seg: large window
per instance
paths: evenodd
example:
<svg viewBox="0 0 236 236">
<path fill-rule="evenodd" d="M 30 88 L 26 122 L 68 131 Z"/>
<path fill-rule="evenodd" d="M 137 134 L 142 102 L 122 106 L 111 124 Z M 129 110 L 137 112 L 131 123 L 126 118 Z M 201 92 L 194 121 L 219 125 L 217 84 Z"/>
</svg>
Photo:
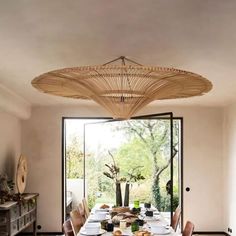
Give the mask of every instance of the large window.
<svg viewBox="0 0 236 236">
<path fill-rule="evenodd" d="M 114 181 L 109 176 L 111 172 L 108 166 L 115 165 L 120 169 L 119 176 L 124 193 L 125 182 L 130 182 L 130 203 L 137 199 L 143 202 L 150 202 L 163 212 L 170 212 L 170 193 L 168 189 L 171 177 L 170 138 L 170 123 L 169 119 L 163 118 L 152 118 L 150 119 L 140 119 L 125 121 L 116 121 L 88 119 L 64 119 L 65 129 L 65 156 L 66 184 L 67 198 L 73 197 L 73 206 L 76 206 L 81 199 L 86 196 L 91 207 L 96 203 L 110 203 L 115 204 L 115 188 Z M 180 201 L 180 187 L 181 135 L 181 119 L 174 119 L 173 122 L 173 179 L 173 208 L 175 209 Z"/>
</svg>

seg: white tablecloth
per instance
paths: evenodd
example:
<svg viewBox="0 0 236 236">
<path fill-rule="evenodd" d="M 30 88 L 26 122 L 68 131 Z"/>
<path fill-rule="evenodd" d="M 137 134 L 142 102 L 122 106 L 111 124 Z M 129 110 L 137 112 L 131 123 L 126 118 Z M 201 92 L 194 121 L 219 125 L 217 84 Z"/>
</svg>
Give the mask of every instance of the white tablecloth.
<svg viewBox="0 0 236 236">
<path fill-rule="evenodd" d="M 166 227 L 169 227 L 169 233 L 164 235 L 173 236 L 177 236 L 178 234 L 173 231 L 173 230 L 168 224 L 165 219 L 163 215 L 161 214 L 156 210 L 152 208 L 152 209 L 154 212 L 154 216 L 152 217 L 147 217 L 144 215 L 145 209 L 142 208 L 140 217 L 144 216 L 143 217 L 144 221 L 148 222 L 142 227 L 140 227 L 140 230 L 143 230 L 142 229 L 150 231 L 150 230 L 149 226 L 154 225 L 158 225 Z M 85 224 L 88 222 L 92 222 L 94 218 L 95 210 L 100 208 L 98 207 L 102 204 L 96 204 L 94 208 L 92 210 L 90 215 Z M 131 231 L 131 227 L 127 227 L 126 229 L 122 229 L 115 227 L 114 230 L 120 229 L 121 230 L 123 234 L 122 235 L 128 236 L 132 236 L 133 234 Z M 111 232 L 105 232 L 101 235 L 104 236 L 111 236 L 114 234 Z M 84 230 L 83 229 L 76 235 L 79 236 L 83 236 L 85 235 L 80 232 Z M 157 236 L 162 234 L 151 234 Z M 163 234 L 161 235 L 163 236 Z"/>
</svg>

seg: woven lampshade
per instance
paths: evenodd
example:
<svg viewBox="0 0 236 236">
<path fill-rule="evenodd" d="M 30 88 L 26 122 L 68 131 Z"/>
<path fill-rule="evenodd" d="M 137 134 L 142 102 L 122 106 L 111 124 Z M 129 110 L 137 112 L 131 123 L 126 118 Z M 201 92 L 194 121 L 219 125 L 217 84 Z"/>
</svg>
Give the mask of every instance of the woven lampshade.
<svg viewBox="0 0 236 236">
<path fill-rule="evenodd" d="M 184 98 L 202 95 L 211 90 L 212 86 L 211 82 L 197 74 L 172 68 L 157 67 L 151 66 L 144 66 L 124 57 L 120 57 L 103 65 L 93 66 L 85 66 L 55 70 L 41 75 L 32 81 L 32 85 L 39 90 L 43 92 L 59 96 L 81 99 L 92 99 L 103 107 L 112 114 L 113 118 L 120 119 L 129 119 L 139 110 L 154 100 L 158 100 L 180 98 Z M 122 63 L 117 64 L 118 60 Z"/>
</svg>

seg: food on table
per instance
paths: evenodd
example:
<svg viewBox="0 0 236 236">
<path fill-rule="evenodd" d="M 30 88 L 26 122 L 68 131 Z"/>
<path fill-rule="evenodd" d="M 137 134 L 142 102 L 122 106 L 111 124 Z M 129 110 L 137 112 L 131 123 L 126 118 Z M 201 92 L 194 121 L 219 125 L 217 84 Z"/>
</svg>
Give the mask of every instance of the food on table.
<svg viewBox="0 0 236 236">
<path fill-rule="evenodd" d="M 126 212 L 127 213 L 120 213 L 116 215 L 112 218 L 112 221 L 114 225 L 119 225 L 119 224 L 121 220 L 125 220 L 127 224 L 128 227 L 132 222 L 135 222 L 138 218 L 139 217 L 130 213 Z"/>
<path fill-rule="evenodd" d="M 121 236 L 122 234 L 123 233 L 119 230 L 115 230 L 113 233 L 114 236 Z"/>
<path fill-rule="evenodd" d="M 151 236 L 151 232 L 147 231 L 146 231 L 140 230 L 142 231 L 137 231 L 135 232 L 135 236 Z"/>
<path fill-rule="evenodd" d="M 109 207 L 111 206 L 104 204 L 100 206 L 100 209 L 104 209 L 111 208 Z"/>
<path fill-rule="evenodd" d="M 130 208 L 128 207 L 112 207 L 112 212 L 122 213 L 129 212 L 130 212 Z"/>
</svg>

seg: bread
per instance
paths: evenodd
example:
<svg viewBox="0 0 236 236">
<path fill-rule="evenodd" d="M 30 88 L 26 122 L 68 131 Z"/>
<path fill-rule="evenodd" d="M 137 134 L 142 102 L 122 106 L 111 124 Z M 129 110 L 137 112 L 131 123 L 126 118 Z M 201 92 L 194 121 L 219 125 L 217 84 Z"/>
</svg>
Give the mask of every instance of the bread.
<svg viewBox="0 0 236 236">
<path fill-rule="evenodd" d="M 119 230 L 115 230 L 113 233 L 114 236 L 121 236 L 122 234 L 123 233 Z"/>
<path fill-rule="evenodd" d="M 136 231 L 135 234 L 135 236 L 151 236 L 151 233 L 147 231 Z"/>
<path fill-rule="evenodd" d="M 112 219 L 113 224 L 118 225 L 120 221 L 121 220 L 125 220 L 127 223 L 129 225 L 134 222 L 134 221 L 138 219 L 138 217 L 137 216 L 130 213 L 120 213 L 116 215 L 115 215 Z"/>
<path fill-rule="evenodd" d="M 104 204 L 100 206 L 100 209 L 105 209 L 110 208 L 109 205 Z"/>
</svg>

